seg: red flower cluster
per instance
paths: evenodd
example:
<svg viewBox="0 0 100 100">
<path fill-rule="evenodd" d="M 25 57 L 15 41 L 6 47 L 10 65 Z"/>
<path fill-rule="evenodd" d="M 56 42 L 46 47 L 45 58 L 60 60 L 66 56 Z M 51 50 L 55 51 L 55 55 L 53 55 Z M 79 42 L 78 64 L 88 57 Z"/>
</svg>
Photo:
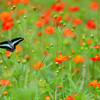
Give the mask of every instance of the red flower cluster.
<svg viewBox="0 0 100 100">
<path fill-rule="evenodd" d="M 10 80 L 1 79 L 0 82 L 0 84 L 5 85 L 9 85 L 12 84 L 8 81 Z"/>
<path fill-rule="evenodd" d="M 51 10 L 54 10 L 60 12 L 58 11 L 63 11 L 64 9 L 63 5 L 59 3 L 55 3 L 51 6 Z"/>
<path fill-rule="evenodd" d="M 78 11 L 81 9 L 77 6 L 70 6 L 69 9 L 69 11 L 73 12 Z"/>
<path fill-rule="evenodd" d="M 0 17 L 3 22 L 2 26 L 3 26 L 2 30 L 4 31 L 7 30 L 11 29 L 11 28 L 13 25 L 13 20 L 11 16 L 11 13 L 9 12 L 5 12 L 5 11 L 1 13 L 0 16 Z"/>
<path fill-rule="evenodd" d="M 11 1 L 11 4 L 16 4 L 20 3 L 24 4 L 28 4 L 30 0 L 15 0 Z"/>
<path fill-rule="evenodd" d="M 98 55 L 97 53 L 95 57 L 94 57 L 89 58 L 93 61 L 100 61 L 99 53 Z"/>
<path fill-rule="evenodd" d="M 82 22 L 80 18 L 77 18 L 73 20 L 73 24 L 78 25 L 80 25 Z"/>
<path fill-rule="evenodd" d="M 95 45 L 94 46 L 95 49 L 99 49 L 100 47 L 100 45 L 97 44 Z"/>
<path fill-rule="evenodd" d="M 95 29 L 96 27 L 96 23 L 92 20 L 88 20 L 86 24 L 87 28 L 91 29 Z"/>
</svg>

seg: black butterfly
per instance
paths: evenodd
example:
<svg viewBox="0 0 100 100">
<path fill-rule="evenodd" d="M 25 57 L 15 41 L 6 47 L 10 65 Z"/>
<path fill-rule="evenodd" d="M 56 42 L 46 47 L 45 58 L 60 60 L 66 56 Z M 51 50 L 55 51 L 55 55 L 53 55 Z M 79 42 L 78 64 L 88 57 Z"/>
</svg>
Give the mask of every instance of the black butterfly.
<svg viewBox="0 0 100 100">
<path fill-rule="evenodd" d="M 0 48 L 6 49 L 7 51 L 11 51 L 12 52 L 16 49 L 16 45 L 20 42 L 24 40 L 24 38 L 17 38 L 7 41 L 5 41 L 0 43 Z"/>
</svg>

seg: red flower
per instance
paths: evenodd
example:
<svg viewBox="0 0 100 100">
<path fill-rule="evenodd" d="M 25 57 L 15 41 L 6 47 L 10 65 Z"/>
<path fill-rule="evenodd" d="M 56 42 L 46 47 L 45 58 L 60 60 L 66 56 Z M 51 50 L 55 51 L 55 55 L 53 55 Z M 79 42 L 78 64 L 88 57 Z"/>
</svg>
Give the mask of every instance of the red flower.
<svg viewBox="0 0 100 100">
<path fill-rule="evenodd" d="M 9 21 L 4 21 L 2 25 L 4 27 L 2 29 L 3 31 L 11 29 L 11 28 L 14 24 L 13 25 L 13 20 Z"/>
<path fill-rule="evenodd" d="M 63 31 L 63 35 L 66 36 L 72 36 L 73 34 L 73 32 L 69 29 L 66 27 Z"/>
<path fill-rule="evenodd" d="M 43 34 L 41 32 L 37 32 L 37 35 L 40 36 Z"/>
<path fill-rule="evenodd" d="M 21 1 L 19 0 L 14 0 L 10 2 L 13 4 L 21 3 Z"/>
<path fill-rule="evenodd" d="M 88 44 L 92 44 L 92 40 L 88 40 L 87 42 Z"/>
<path fill-rule="evenodd" d="M 64 62 L 69 59 L 68 58 L 66 55 L 64 56 L 61 54 L 59 54 L 59 57 L 55 57 L 55 61 L 59 63 L 59 64 L 63 61 Z"/>
<path fill-rule="evenodd" d="M 53 21 L 60 22 L 62 19 L 61 15 L 57 15 L 57 16 L 56 20 L 53 16 Z"/>
<path fill-rule="evenodd" d="M 73 20 L 73 24 L 80 25 L 82 23 L 81 19 L 77 18 Z"/>
<path fill-rule="evenodd" d="M 5 55 L 9 57 L 11 53 L 11 52 L 6 50 Z"/>
<path fill-rule="evenodd" d="M 46 34 L 50 34 L 50 35 L 54 33 L 54 27 L 52 26 L 47 26 L 44 31 L 45 31 Z"/>
<path fill-rule="evenodd" d="M 41 21 L 38 21 L 34 24 L 38 27 L 40 27 L 44 25 L 44 21 L 40 20 Z"/>
<path fill-rule="evenodd" d="M 50 95 L 48 95 L 43 98 L 46 100 L 50 100 Z"/>
<path fill-rule="evenodd" d="M 21 0 L 21 3 L 26 4 L 28 4 L 30 0 Z"/>
<path fill-rule="evenodd" d="M 0 82 L 2 85 L 10 85 L 11 83 L 10 84 L 9 80 L 1 79 Z"/>
<path fill-rule="evenodd" d="M 93 61 L 100 61 L 99 53 L 98 55 L 97 53 L 95 57 L 94 57 L 89 58 Z"/>
<path fill-rule="evenodd" d="M 91 10 L 98 10 L 99 5 L 98 2 L 91 2 L 90 5 Z"/>
<path fill-rule="evenodd" d="M 54 10 L 60 12 L 58 11 L 63 11 L 64 8 L 62 4 L 58 3 L 57 4 L 55 3 L 51 6 L 51 10 Z"/>
<path fill-rule="evenodd" d="M 70 6 L 69 9 L 69 11 L 76 12 L 74 11 L 79 11 L 81 9 L 77 6 Z"/>
<path fill-rule="evenodd" d="M 94 21 L 92 20 L 88 20 L 86 24 L 87 28 L 91 29 L 95 29 L 96 27 L 96 25 Z"/>
</svg>

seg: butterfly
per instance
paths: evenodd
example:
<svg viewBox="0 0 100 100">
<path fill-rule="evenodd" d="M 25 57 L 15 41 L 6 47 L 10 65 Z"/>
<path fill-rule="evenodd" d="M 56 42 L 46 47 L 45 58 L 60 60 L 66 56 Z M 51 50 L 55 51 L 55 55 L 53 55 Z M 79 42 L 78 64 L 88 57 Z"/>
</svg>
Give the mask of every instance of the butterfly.
<svg viewBox="0 0 100 100">
<path fill-rule="evenodd" d="M 16 49 L 16 45 L 20 42 L 24 40 L 24 38 L 14 38 L 14 39 L 7 41 L 1 42 L 0 44 L 0 48 L 6 49 L 8 51 L 12 52 Z"/>
</svg>

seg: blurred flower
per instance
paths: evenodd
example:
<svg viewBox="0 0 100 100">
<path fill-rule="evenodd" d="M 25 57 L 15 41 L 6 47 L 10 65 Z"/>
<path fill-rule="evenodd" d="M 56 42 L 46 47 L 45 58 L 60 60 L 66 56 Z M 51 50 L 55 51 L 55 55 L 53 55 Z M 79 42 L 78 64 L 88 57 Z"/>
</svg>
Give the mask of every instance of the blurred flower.
<svg viewBox="0 0 100 100">
<path fill-rule="evenodd" d="M 19 14 L 25 14 L 26 12 L 26 10 L 24 9 L 20 9 L 19 12 Z"/>
<path fill-rule="evenodd" d="M 40 27 L 44 25 L 44 21 L 40 20 L 38 21 L 34 24 L 38 27 Z"/>
<path fill-rule="evenodd" d="M 100 61 L 100 59 L 99 54 L 96 54 L 95 57 L 93 57 L 89 58 L 93 61 Z"/>
<path fill-rule="evenodd" d="M 70 17 L 69 13 L 65 13 L 64 19 L 70 21 L 71 19 L 71 15 Z"/>
<path fill-rule="evenodd" d="M 44 31 L 45 31 L 46 34 L 50 34 L 50 35 L 54 33 L 54 27 L 52 26 L 47 26 Z"/>
<path fill-rule="evenodd" d="M 22 49 L 22 47 L 18 45 L 17 44 L 15 52 L 21 51 Z"/>
<path fill-rule="evenodd" d="M 30 56 L 28 55 L 26 55 L 25 58 L 26 59 L 28 60 L 29 58 L 30 60 Z"/>
<path fill-rule="evenodd" d="M 70 51 L 73 53 L 75 53 L 75 50 Z"/>
<path fill-rule="evenodd" d="M 45 63 L 42 63 L 40 60 L 38 63 L 33 65 L 34 70 L 35 69 L 39 69 L 43 67 Z"/>
<path fill-rule="evenodd" d="M 64 27 L 63 34 L 65 36 L 72 36 L 73 34 L 73 32 L 69 29 L 66 27 L 65 29 Z"/>
<path fill-rule="evenodd" d="M 44 51 L 43 54 L 46 55 L 47 53 L 47 51 Z"/>
<path fill-rule="evenodd" d="M 10 56 L 11 52 L 6 50 L 5 54 L 8 58 Z"/>
<path fill-rule="evenodd" d="M 79 55 L 76 55 L 72 60 L 76 62 L 77 63 L 86 61 L 85 60 L 85 59 Z"/>
<path fill-rule="evenodd" d="M 50 100 L 50 95 L 48 95 L 43 98 L 46 100 Z"/>
<path fill-rule="evenodd" d="M 9 93 L 7 92 L 3 92 L 4 95 L 7 95 Z"/>
<path fill-rule="evenodd" d="M 100 82 L 98 82 L 97 85 L 98 88 L 100 88 Z"/>
<path fill-rule="evenodd" d="M 70 6 L 69 9 L 69 11 L 76 12 L 74 11 L 79 11 L 81 9 L 77 6 Z"/>
<path fill-rule="evenodd" d="M 87 28 L 91 29 L 95 29 L 96 27 L 96 23 L 92 20 L 88 20 L 86 24 Z"/>
<path fill-rule="evenodd" d="M 99 5 L 98 2 L 91 2 L 90 5 L 91 10 L 98 10 Z"/>
<path fill-rule="evenodd" d="M 42 32 L 37 32 L 37 35 L 40 36 L 42 35 Z"/>
<path fill-rule="evenodd" d="M 87 42 L 88 44 L 92 44 L 92 40 L 89 39 Z"/>
<path fill-rule="evenodd" d="M 94 46 L 95 49 L 99 49 L 100 47 L 100 45 L 97 44 L 95 45 Z"/>
<path fill-rule="evenodd" d="M 73 69 L 72 72 L 72 73 L 76 72 L 77 73 L 81 71 L 81 68 L 75 68 L 77 69 Z"/>
<path fill-rule="evenodd" d="M 9 80 L 1 79 L 0 82 L 2 85 L 10 85 L 11 83 L 10 84 Z"/>
<path fill-rule="evenodd" d="M 63 5 L 59 3 L 55 3 L 51 6 L 51 10 L 54 10 L 60 12 L 58 11 L 63 11 L 64 9 Z"/>
<path fill-rule="evenodd" d="M 58 88 L 62 88 L 62 85 L 58 85 Z"/>
<path fill-rule="evenodd" d="M 83 21 L 79 18 L 77 18 L 73 20 L 73 24 L 78 25 L 80 25 L 82 22 Z"/>
<path fill-rule="evenodd" d="M 11 3 L 12 4 L 22 3 L 21 2 L 21 0 L 12 0 Z"/>
<path fill-rule="evenodd" d="M 76 100 L 73 96 L 69 95 L 68 94 L 68 98 L 65 100 Z"/>
<path fill-rule="evenodd" d="M 93 82 L 89 82 L 89 86 L 93 86 L 94 89 L 97 85 L 97 80 L 93 80 Z"/>
<path fill-rule="evenodd" d="M 8 12 L 3 11 L 0 15 L 1 20 L 6 21 L 6 22 L 12 20 L 11 14 L 12 13 Z"/>
<path fill-rule="evenodd" d="M 57 16 L 56 20 L 53 16 L 53 21 L 60 22 L 62 19 L 61 15 L 55 15 Z"/>
<path fill-rule="evenodd" d="M 30 0 L 21 0 L 21 3 L 24 4 L 28 4 Z"/>
<path fill-rule="evenodd" d="M 2 29 L 3 31 L 11 29 L 12 26 L 14 26 L 13 21 L 13 20 L 9 21 L 4 21 L 2 25 L 4 27 Z"/>
<path fill-rule="evenodd" d="M 55 57 L 55 61 L 59 63 L 59 64 L 63 61 L 64 62 L 69 59 L 68 58 L 66 55 L 64 56 L 61 54 L 59 54 L 59 57 Z"/>
</svg>

